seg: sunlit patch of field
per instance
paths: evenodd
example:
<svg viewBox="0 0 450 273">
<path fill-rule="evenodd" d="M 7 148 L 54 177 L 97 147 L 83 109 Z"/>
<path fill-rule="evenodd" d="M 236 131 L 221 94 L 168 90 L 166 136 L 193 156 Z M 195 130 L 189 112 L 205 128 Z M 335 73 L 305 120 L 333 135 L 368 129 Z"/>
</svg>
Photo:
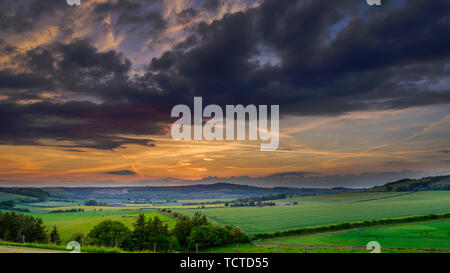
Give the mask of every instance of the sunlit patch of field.
<svg viewBox="0 0 450 273">
<path fill-rule="evenodd" d="M 263 240 L 258 244 L 277 245 L 314 245 L 337 246 L 349 246 L 364 247 L 369 241 L 376 241 L 380 243 L 382 247 L 389 248 L 426 249 L 447 249 L 450 253 L 450 219 L 425 222 L 421 222 L 404 224 L 398 224 L 343 231 L 309 235 L 280 237 L 272 239 Z"/>
<path fill-rule="evenodd" d="M 80 232 L 87 235 L 92 228 L 103 221 L 108 220 L 118 221 L 124 223 L 127 227 L 131 229 L 138 215 L 137 211 L 132 212 L 116 211 L 100 211 L 92 212 L 69 213 L 56 213 L 54 218 L 46 215 L 42 217 L 45 223 L 48 227 L 57 226 L 63 241 L 68 241 L 75 232 Z M 158 216 L 161 220 L 171 228 L 175 225 L 176 219 L 167 215 L 155 212 L 144 212 L 145 218 Z"/>
<path fill-rule="evenodd" d="M 377 192 L 373 193 L 349 193 L 317 196 L 297 197 L 299 205 L 293 206 L 254 207 L 213 208 L 201 210 L 210 219 L 221 224 L 227 224 L 238 226 L 250 234 L 279 231 L 304 227 L 310 227 L 337 223 L 410 216 L 450 212 L 450 191 L 434 191 L 432 192 L 415 192 L 406 194 Z M 179 212 L 192 216 L 198 209 L 186 209 Z"/>
</svg>

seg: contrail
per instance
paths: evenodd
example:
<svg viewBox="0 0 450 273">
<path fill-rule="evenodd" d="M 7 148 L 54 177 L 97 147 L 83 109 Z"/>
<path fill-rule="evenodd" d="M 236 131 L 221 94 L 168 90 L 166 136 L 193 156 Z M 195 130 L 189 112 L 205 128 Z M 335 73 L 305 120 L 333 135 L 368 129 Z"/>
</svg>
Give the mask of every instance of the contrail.
<svg viewBox="0 0 450 273">
<path fill-rule="evenodd" d="M 132 168 L 134 172 L 143 177 L 145 177 L 143 173 L 142 173 L 136 168 L 134 163 L 127 157 L 124 155 L 123 155 L 117 151 L 116 151 L 113 149 L 112 151 L 116 153 L 130 163 L 131 167 Z"/>
</svg>

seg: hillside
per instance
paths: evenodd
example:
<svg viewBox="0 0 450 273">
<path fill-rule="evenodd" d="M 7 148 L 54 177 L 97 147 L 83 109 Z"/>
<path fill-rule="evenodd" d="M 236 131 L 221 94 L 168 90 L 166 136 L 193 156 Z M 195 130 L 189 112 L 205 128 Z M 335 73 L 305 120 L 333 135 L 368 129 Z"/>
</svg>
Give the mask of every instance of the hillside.
<svg viewBox="0 0 450 273">
<path fill-rule="evenodd" d="M 419 179 L 402 179 L 392 183 L 388 183 L 382 186 L 377 186 L 371 189 L 371 191 L 394 191 L 398 192 L 417 191 L 443 190 L 450 190 L 450 176 L 437 176 L 433 177 L 426 177 Z"/>
<path fill-rule="evenodd" d="M 51 197 L 56 198 L 79 199 L 90 199 L 88 198 L 101 199 L 132 200 L 140 199 L 149 200 L 168 200 L 222 198 L 236 198 L 262 196 L 279 194 L 298 195 L 312 195 L 336 193 L 355 191 L 354 189 L 341 188 L 327 189 L 275 187 L 269 188 L 223 183 L 214 184 L 179 186 L 137 187 L 87 187 L 67 188 L 61 187 L 43 188 L 39 188 Z M 14 191 L 10 188 L 0 188 L 0 192 L 9 192 Z"/>
</svg>

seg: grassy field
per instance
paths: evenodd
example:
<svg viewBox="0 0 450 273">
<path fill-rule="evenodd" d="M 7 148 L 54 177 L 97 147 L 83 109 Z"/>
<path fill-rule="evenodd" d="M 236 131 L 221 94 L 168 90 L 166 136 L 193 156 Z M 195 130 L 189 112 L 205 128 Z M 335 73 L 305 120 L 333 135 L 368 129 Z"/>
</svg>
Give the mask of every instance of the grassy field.
<svg viewBox="0 0 450 273">
<path fill-rule="evenodd" d="M 27 199 L 25 198 L 34 199 L 26 196 L 20 195 L 9 193 L 4 192 L 0 192 L 0 201 L 4 201 L 14 199 Z"/>
<path fill-rule="evenodd" d="M 337 223 L 441 213 L 450 212 L 450 191 L 429 191 L 425 192 L 359 192 L 313 196 L 295 196 L 274 202 L 299 202 L 297 206 L 253 207 L 242 207 L 230 208 L 220 205 L 208 205 L 200 210 L 195 206 L 175 206 L 171 208 L 191 217 L 197 210 L 208 216 L 210 220 L 223 224 L 238 226 L 250 234 L 280 231 L 304 227 L 312 227 Z M 392 248 L 449 248 L 450 220 L 440 220 L 427 222 L 375 227 L 355 230 L 299 236 L 281 237 L 274 239 L 259 241 L 258 244 L 266 244 L 259 248 L 249 244 L 240 246 L 240 252 L 277 252 L 279 248 L 272 246 L 281 244 L 292 245 L 347 246 L 363 247 L 371 240 L 379 241 L 383 247 Z M 146 217 L 158 217 L 171 228 L 175 225 L 177 219 L 156 211 L 159 206 L 123 204 L 123 207 L 99 206 L 74 206 L 70 203 L 64 202 L 47 201 L 39 203 L 27 204 L 21 204 L 16 207 L 30 208 L 31 213 L 24 213 L 42 218 L 49 231 L 56 224 L 64 245 L 74 233 L 79 232 L 86 234 L 96 225 L 105 220 L 114 220 L 122 222 L 130 228 L 138 215 L 139 209 L 143 208 Z M 309 252 L 368 252 L 364 249 L 329 249 L 317 247 Z M 84 208 L 84 212 L 49 213 L 49 210 L 68 209 L 72 208 Z M 236 252 L 235 246 L 212 250 L 220 252 Z M 304 249 L 285 247 L 281 252 L 302 252 Z"/>
<path fill-rule="evenodd" d="M 200 252 L 207 253 L 370 253 L 372 250 L 362 249 L 343 248 L 333 247 L 292 247 L 264 246 L 255 246 L 251 244 L 238 245 L 238 249 L 236 249 L 236 246 L 227 246 L 208 249 Z M 448 253 L 448 251 L 434 251 L 424 250 L 390 249 L 381 249 L 381 253 Z"/>
<path fill-rule="evenodd" d="M 366 249 L 367 243 L 371 241 L 376 241 L 380 243 L 382 253 L 394 253 L 425 252 L 436 253 L 434 252 L 450 253 L 450 220 L 439 220 L 435 221 L 404 224 L 397 224 L 388 226 L 359 229 L 337 232 L 320 233 L 312 235 L 304 235 L 281 237 L 273 239 L 261 240 L 254 242 L 256 244 L 245 244 L 238 246 L 228 246 L 209 249 L 203 252 L 232 253 L 240 252 L 243 253 L 311 253 L 367 253 L 371 251 Z"/>
<path fill-rule="evenodd" d="M 93 227 L 103 221 L 108 220 L 120 221 L 121 222 L 131 229 L 133 224 L 138 216 L 138 212 L 108 211 L 96 212 L 90 211 L 92 212 L 68 213 L 45 214 L 41 216 L 47 227 L 50 228 L 56 225 L 60 233 L 62 241 L 67 242 L 74 232 L 80 232 L 87 235 Z M 161 220 L 171 228 L 175 225 L 175 219 L 163 214 L 155 212 L 147 212 L 145 214 L 146 218 L 158 216 Z"/>
<path fill-rule="evenodd" d="M 106 220 L 112 220 L 121 222 L 131 229 L 132 225 L 135 221 L 138 214 L 138 210 L 121 210 L 116 208 L 116 210 L 110 210 L 77 212 L 57 213 L 24 213 L 41 218 L 49 231 L 55 225 L 58 229 L 63 243 L 66 243 L 74 233 L 79 232 L 87 235 L 92 228 L 99 223 Z M 171 228 L 175 225 L 176 219 L 160 213 L 156 212 L 156 210 L 149 210 L 143 214 L 148 218 L 157 216 L 166 224 Z"/>
<path fill-rule="evenodd" d="M 352 193 L 301 197 L 290 198 L 300 203 L 296 206 L 254 207 L 220 208 L 212 208 L 199 210 L 212 220 L 222 224 L 228 224 L 240 227 L 250 234 L 278 231 L 302 227 L 309 227 L 328 224 L 387 218 L 450 212 L 450 191 L 435 191 L 431 192 L 394 193 L 376 192 Z M 193 208 L 179 211 L 190 216 L 197 210 Z"/>
<path fill-rule="evenodd" d="M 281 237 L 273 239 L 263 240 L 260 244 L 275 245 L 283 244 L 286 245 L 312 245 L 335 246 L 346 246 L 365 247 L 368 242 L 373 241 L 378 241 L 382 247 L 391 248 L 426 249 L 448 249 L 450 252 L 450 220 L 440 220 L 436 221 L 404 224 L 397 224 L 389 226 L 375 227 L 346 231 L 326 233 L 310 235 Z"/>
</svg>

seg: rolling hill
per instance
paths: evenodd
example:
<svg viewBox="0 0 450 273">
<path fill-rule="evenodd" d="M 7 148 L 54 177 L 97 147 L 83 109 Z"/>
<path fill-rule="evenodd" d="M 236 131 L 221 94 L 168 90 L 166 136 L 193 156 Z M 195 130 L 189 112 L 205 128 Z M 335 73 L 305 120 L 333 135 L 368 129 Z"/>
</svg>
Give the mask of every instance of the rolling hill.
<svg viewBox="0 0 450 273">
<path fill-rule="evenodd" d="M 402 179 L 392 183 L 388 183 L 382 186 L 377 186 L 371 189 L 371 191 L 394 191 L 398 192 L 417 191 L 443 190 L 450 190 L 450 176 L 436 176 L 432 177 L 426 177 L 419 179 Z"/>
</svg>

